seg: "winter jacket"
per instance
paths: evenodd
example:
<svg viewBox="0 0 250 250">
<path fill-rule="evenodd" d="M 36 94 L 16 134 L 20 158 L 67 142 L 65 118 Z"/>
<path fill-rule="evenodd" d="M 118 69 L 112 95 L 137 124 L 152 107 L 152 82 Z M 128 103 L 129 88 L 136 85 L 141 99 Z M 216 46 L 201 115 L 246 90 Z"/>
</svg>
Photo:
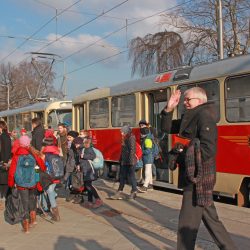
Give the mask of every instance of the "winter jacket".
<svg viewBox="0 0 250 250">
<path fill-rule="evenodd" d="M 43 147 L 42 151 L 43 155 L 44 153 L 46 158 L 46 153 L 50 153 L 52 154 L 59 155 L 60 152 L 58 146 L 52 145 L 47 146 Z M 53 180 L 53 183 L 60 183 L 60 180 Z"/>
<path fill-rule="evenodd" d="M 28 148 L 20 147 L 16 150 L 16 152 L 13 156 L 10 167 L 9 171 L 8 180 L 8 185 L 9 187 L 13 187 L 15 183 L 15 178 L 14 178 L 18 161 L 19 158 L 20 157 L 18 156 L 31 154 Z M 46 167 L 43 160 L 39 157 L 36 155 L 32 154 L 35 159 L 38 166 L 40 167 L 41 171 L 46 171 Z M 42 191 L 42 188 L 39 182 L 37 185 L 31 188 L 36 188 L 40 191 Z M 24 189 L 26 188 L 20 187 L 16 187 L 20 189 Z"/>
<path fill-rule="evenodd" d="M 74 170 L 77 164 L 78 166 L 79 162 L 79 156 L 77 151 L 74 145 L 73 143 L 68 151 L 68 154 L 66 164 L 66 173 L 72 173 Z"/>
<path fill-rule="evenodd" d="M 92 181 L 96 179 L 96 174 L 92 164 L 91 163 L 96 157 L 96 155 L 93 149 L 93 147 L 88 147 L 90 148 L 85 148 L 82 150 L 80 151 L 84 152 L 82 156 L 81 158 L 80 156 L 80 165 L 83 173 L 83 177 L 84 181 Z"/>
<path fill-rule="evenodd" d="M 125 138 L 123 144 L 122 143 L 121 154 L 120 161 L 121 165 L 128 165 L 133 166 L 136 164 L 137 160 L 135 155 L 136 151 L 136 139 L 134 135 L 132 134 L 128 134 Z"/>
<path fill-rule="evenodd" d="M 32 136 L 31 145 L 36 149 L 40 151 L 43 145 L 43 143 L 44 135 L 45 131 L 42 125 L 38 125 L 38 126 L 34 128 L 32 132 Z"/>
<path fill-rule="evenodd" d="M 9 135 L 6 131 L 3 131 L 1 135 L 0 136 L 0 161 L 2 161 L 4 163 L 8 163 L 11 157 L 11 139 Z M 8 171 L 4 169 L 0 169 L 0 185 L 5 184 L 7 185 L 8 181 Z"/>
<path fill-rule="evenodd" d="M 153 139 L 151 133 L 150 133 L 145 136 L 143 138 L 141 134 L 141 147 L 143 152 L 142 159 L 144 165 L 147 164 L 153 164 L 154 160 L 153 153 Z"/>
<path fill-rule="evenodd" d="M 163 110 L 161 113 L 161 127 L 163 132 L 174 134 L 178 134 L 183 137 L 190 139 L 198 138 L 200 141 L 201 158 L 202 162 L 211 162 L 211 171 L 215 172 L 215 159 L 217 148 L 217 129 L 215 119 L 215 112 L 214 105 L 210 103 L 204 103 L 191 110 L 187 110 L 184 114 L 181 119 L 171 121 L 173 113 L 171 112 L 168 113 Z M 190 184 L 187 180 L 185 169 L 185 163 L 184 156 L 179 163 L 181 165 L 179 169 L 179 188 L 182 188 Z"/>
</svg>

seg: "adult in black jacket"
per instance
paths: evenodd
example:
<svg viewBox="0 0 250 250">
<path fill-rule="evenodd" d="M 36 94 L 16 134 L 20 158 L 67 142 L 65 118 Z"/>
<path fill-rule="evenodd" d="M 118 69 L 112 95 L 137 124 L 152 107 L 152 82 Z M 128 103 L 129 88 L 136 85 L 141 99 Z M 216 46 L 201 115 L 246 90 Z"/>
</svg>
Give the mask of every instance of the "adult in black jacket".
<svg viewBox="0 0 250 250">
<path fill-rule="evenodd" d="M 32 119 L 32 129 L 33 127 L 32 136 L 31 145 L 36 149 L 40 151 L 43 145 L 43 140 L 45 131 L 41 121 L 41 119 L 36 117 Z"/>
<path fill-rule="evenodd" d="M 206 92 L 201 88 L 195 87 L 187 90 L 184 94 L 184 105 L 186 109 L 182 119 L 172 121 L 173 111 L 179 103 L 181 94 L 180 89 L 172 94 L 165 109 L 161 112 L 162 122 L 161 127 L 164 132 L 171 133 L 177 133 L 181 136 L 191 140 L 195 138 L 199 140 L 200 144 L 202 174 L 201 179 L 204 184 L 205 192 L 204 197 L 198 196 L 198 183 L 194 184 L 188 178 L 187 158 L 184 153 L 184 160 L 179 162 L 179 187 L 183 188 L 183 195 L 182 206 L 180 211 L 177 240 L 177 250 L 190 250 L 194 249 L 199 226 L 202 220 L 219 248 L 227 250 L 236 248 L 229 235 L 223 225 L 219 220 L 212 198 L 212 193 L 215 183 L 215 160 L 217 144 L 217 130 L 214 115 L 214 110 L 211 104 L 207 103 L 207 97 Z M 205 173 L 204 169 L 209 170 Z M 200 200 L 203 202 L 201 206 Z M 207 200 L 207 193 L 209 195 Z"/>
<path fill-rule="evenodd" d="M 11 139 L 7 131 L 7 126 L 5 122 L 4 121 L 0 121 L 0 160 L 1 164 L 0 169 L 0 198 L 5 198 L 8 188 L 8 169 L 7 164 L 11 157 Z"/>
</svg>

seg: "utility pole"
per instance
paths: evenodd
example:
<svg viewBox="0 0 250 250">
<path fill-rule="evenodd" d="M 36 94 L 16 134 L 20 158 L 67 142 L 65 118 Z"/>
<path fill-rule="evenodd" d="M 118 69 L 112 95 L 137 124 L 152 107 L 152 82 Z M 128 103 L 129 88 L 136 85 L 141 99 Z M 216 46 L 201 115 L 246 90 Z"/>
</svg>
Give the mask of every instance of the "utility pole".
<svg viewBox="0 0 250 250">
<path fill-rule="evenodd" d="M 223 59 L 224 58 L 224 54 L 223 37 L 223 23 L 222 8 L 222 4 L 221 0 L 217 0 L 217 4 L 218 22 L 217 21 L 218 29 L 218 45 L 219 59 Z"/>
</svg>

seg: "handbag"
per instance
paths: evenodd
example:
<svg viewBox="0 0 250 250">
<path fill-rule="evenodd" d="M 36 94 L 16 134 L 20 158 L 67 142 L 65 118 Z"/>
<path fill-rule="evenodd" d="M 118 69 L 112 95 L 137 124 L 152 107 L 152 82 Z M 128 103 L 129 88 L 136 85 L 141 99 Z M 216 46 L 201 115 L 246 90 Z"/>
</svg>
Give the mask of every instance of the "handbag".
<svg viewBox="0 0 250 250">
<path fill-rule="evenodd" d="M 43 171 L 39 171 L 40 179 L 40 181 L 39 179 L 41 185 L 44 191 L 45 189 L 45 192 L 52 183 L 53 183 L 53 179 L 52 178 L 48 173 Z"/>
<path fill-rule="evenodd" d="M 71 188 L 73 190 L 78 191 L 82 191 L 84 189 L 83 186 L 84 182 L 83 184 L 83 173 L 80 171 L 75 171 L 73 172 L 72 172 L 70 177 L 71 181 L 70 189 Z"/>
<path fill-rule="evenodd" d="M 20 222 L 24 219 L 25 213 L 25 211 L 22 203 L 20 194 L 17 189 L 18 188 L 14 188 L 10 189 L 7 195 L 5 205 L 4 217 L 6 222 L 12 225 L 16 224 Z"/>
</svg>

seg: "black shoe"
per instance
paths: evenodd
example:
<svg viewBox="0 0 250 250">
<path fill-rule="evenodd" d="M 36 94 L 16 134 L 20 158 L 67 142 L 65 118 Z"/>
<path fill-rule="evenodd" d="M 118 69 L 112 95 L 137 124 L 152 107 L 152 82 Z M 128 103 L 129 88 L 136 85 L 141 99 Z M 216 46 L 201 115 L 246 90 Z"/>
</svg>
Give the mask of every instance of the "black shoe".
<svg viewBox="0 0 250 250">
<path fill-rule="evenodd" d="M 138 187 L 138 192 L 141 193 L 146 193 L 148 188 L 144 186 L 143 186 L 139 188 Z"/>
<path fill-rule="evenodd" d="M 131 199 L 131 200 L 136 198 L 137 194 L 136 190 L 135 192 L 131 192 L 130 197 L 129 195 L 129 199 Z"/>
<path fill-rule="evenodd" d="M 150 191 L 154 190 L 153 185 L 151 184 L 149 184 L 147 190 Z"/>
</svg>

